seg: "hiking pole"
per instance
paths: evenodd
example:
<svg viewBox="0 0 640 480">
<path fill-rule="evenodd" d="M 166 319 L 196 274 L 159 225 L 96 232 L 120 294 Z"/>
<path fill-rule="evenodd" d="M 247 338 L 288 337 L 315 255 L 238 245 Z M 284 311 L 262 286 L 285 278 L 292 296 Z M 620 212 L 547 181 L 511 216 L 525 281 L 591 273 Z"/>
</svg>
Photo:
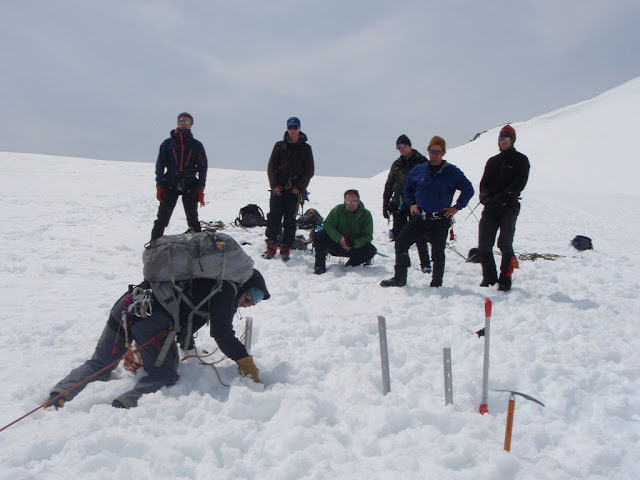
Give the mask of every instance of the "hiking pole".
<svg viewBox="0 0 640 480">
<path fill-rule="evenodd" d="M 105 367 L 61 393 L 54 397 L 49 399 L 45 402 L 26 414 L 1 428 L 0 427 L 0 432 L 15 424 L 39 410 L 53 403 L 60 398 L 96 376 L 113 366 L 118 364 L 129 352 L 128 350 L 124 355 Z M 137 352 L 151 343 L 156 340 L 156 339 L 159 334 L 150 339 L 149 341 L 133 350 L 132 353 Z"/>
<path fill-rule="evenodd" d="M 511 394 L 509 398 L 507 419 L 505 431 L 504 448 L 505 451 L 510 452 L 511 442 L 513 427 L 514 414 L 515 406 L 515 395 L 519 395 L 526 399 L 530 401 L 538 404 L 545 408 L 545 406 L 543 403 L 536 399 L 528 395 L 519 392 L 508 390 L 493 390 L 499 392 L 508 392 Z"/>
<path fill-rule="evenodd" d="M 446 248 L 448 248 L 452 250 L 465 260 L 467 263 L 469 260 L 469 259 L 457 250 L 454 246 L 450 245 Z"/>
<path fill-rule="evenodd" d="M 482 414 L 488 413 L 488 385 L 489 363 L 490 330 L 490 321 L 492 310 L 492 302 L 487 296 L 485 299 L 485 320 L 484 335 L 485 339 L 484 350 L 483 373 L 482 394 L 482 401 L 479 408 L 479 413 Z"/>
<path fill-rule="evenodd" d="M 475 220 L 479 221 L 477 217 L 474 212 L 476 208 L 480 205 L 480 202 L 478 202 L 478 203 L 472 210 L 471 208 L 471 212 L 466 218 L 465 216 L 465 220 L 469 218 L 473 213 L 473 216 L 477 219 Z"/>
</svg>

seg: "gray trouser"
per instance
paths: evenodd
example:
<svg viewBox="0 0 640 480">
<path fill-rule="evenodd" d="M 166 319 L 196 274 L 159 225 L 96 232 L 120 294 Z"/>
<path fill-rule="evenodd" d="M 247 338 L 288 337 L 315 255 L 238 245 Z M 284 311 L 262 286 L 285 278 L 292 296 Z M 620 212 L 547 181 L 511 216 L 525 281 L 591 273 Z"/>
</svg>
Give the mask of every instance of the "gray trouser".
<svg viewBox="0 0 640 480">
<path fill-rule="evenodd" d="M 179 361 L 177 346 L 172 344 L 162 364 L 158 367 L 153 366 L 156 360 L 165 339 L 161 338 L 153 341 L 139 352 L 143 362 L 144 370 L 149 374 L 140 378 L 133 389 L 117 397 L 114 402 L 118 401 L 122 406 L 128 408 L 137 406 L 138 399 L 144 394 L 154 392 L 165 386 L 174 385 L 178 378 L 177 369 Z M 51 393 L 61 393 L 91 376 L 124 355 L 126 351 L 124 331 L 115 332 L 111 325 L 120 323 L 115 317 L 122 308 L 122 299 L 113 307 L 110 325 L 106 325 L 98 342 L 92 357 L 83 364 L 73 370 L 51 390 Z M 135 340 L 138 346 L 144 344 L 164 330 L 171 327 L 172 321 L 162 313 L 153 313 L 149 318 L 139 320 L 130 327 L 129 335 L 131 339 Z M 84 389 L 87 383 L 97 380 L 106 380 L 117 365 L 117 363 L 97 376 L 92 378 L 86 383 L 65 394 L 65 398 L 68 402 Z"/>
</svg>

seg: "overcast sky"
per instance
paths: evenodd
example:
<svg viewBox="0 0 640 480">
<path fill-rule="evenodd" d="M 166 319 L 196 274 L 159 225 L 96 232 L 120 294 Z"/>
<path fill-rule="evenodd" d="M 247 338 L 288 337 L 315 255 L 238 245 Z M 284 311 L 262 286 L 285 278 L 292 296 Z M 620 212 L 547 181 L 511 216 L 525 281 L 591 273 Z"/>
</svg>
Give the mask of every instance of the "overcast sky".
<svg viewBox="0 0 640 480">
<path fill-rule="evenodd" d="M 430 137 L 437 134 L 445 138 L 450 148 L 467 142 L 477 133 L 507 122 L 521 121 L 590 98 L 640 75 L 640 4 L 637 0 L 425 1 L 330 0 L 314 1 L 265 0 L 123 1 L 22 1 L 4 2 L 1 15 L 0 88 L 6 121 L 0 132 L 0 150 L 116 160 L 155 162 L 160 144 L 175 125 L 177 113 L 188 110 L 195 118 L 193 134 L 204 143 L 211 167 L 264 170 L 274 143 L 282 137 L 288 116 L 298 116 L 314 150 L 317 175 L 369 177 L 386 170 L 397 156 L 394 140 L 404 132 L 423 154 Z"/>
</svg>

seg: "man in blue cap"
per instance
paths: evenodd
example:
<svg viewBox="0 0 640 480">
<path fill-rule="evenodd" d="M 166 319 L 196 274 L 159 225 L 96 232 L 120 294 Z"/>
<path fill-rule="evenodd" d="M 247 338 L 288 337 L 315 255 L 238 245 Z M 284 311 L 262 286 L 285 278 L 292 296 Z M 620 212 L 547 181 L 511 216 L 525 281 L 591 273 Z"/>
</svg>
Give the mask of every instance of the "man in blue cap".
<svg viewBox="0 0 640 480">
<path fill-rule="evenodd" d="M 277 252 L 278 239 L 281 234 L 280 247 L 280 253 L 283 260 L 288 261 L 290 257 L 290 250 L 295 238 L 296 226 L 295 216 L 300 196 L 307 188 L 314 173 L 314 163 L 312 149 L 307 142 L 307 137 L 300 129 L 300 120 L 296 117 L 292 117 L 287 120 L 287 129 L 282 140 L 275 143 L 268 165 L 268 177 L 271 189 L 270 204 L 270 210 L 267 216 L 266 239 L 267 248 L 262 257 L 269 259 L 274 258 Z"/>
</svg>

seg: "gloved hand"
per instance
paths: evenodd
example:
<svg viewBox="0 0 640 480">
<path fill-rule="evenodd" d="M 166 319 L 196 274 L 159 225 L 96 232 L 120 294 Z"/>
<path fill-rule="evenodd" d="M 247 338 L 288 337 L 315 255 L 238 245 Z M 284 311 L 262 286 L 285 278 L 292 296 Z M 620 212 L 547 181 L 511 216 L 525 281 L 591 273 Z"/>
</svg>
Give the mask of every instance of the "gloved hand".
<svg viewBox="0 0 640 480">
<path fill-rule="evenodd" d="M 199 187 L 194 193 L 194 197 L 199 204 L 203 207 L 204 207 L 204 187 Z"/>
<path fill-rule="evenodd" d="M 503 193 L 499 193 L 495 195 L 494 198 L 495 203 L 499 204 L 500 205 L 505 205 L 506 203 L 506 199 L 504 194 Z"/>
<path fill-rule="evenodd" d="M 385 219 L 389 219 L 389 212 L 387 204 L 385 203 L 383 206 L 383 216 Z"/>
<path fill-rule="evenodd" d="M 161 186 L 157 186 L 157 194 L 156 196 L 158 201 L 160 201 L 160 202 L 167 198 L 167 194 L 166 190 L 162 187 Z"/>
<path fill-rule="evenodd" d="M 237 360 L 238 365 L 239 365 L 238 369 L 240 376 L 247 376 L 257 383 L 263 383 L 258 376 L 259 371 L 255 364 L 251 355 Z"/>
</svg>

